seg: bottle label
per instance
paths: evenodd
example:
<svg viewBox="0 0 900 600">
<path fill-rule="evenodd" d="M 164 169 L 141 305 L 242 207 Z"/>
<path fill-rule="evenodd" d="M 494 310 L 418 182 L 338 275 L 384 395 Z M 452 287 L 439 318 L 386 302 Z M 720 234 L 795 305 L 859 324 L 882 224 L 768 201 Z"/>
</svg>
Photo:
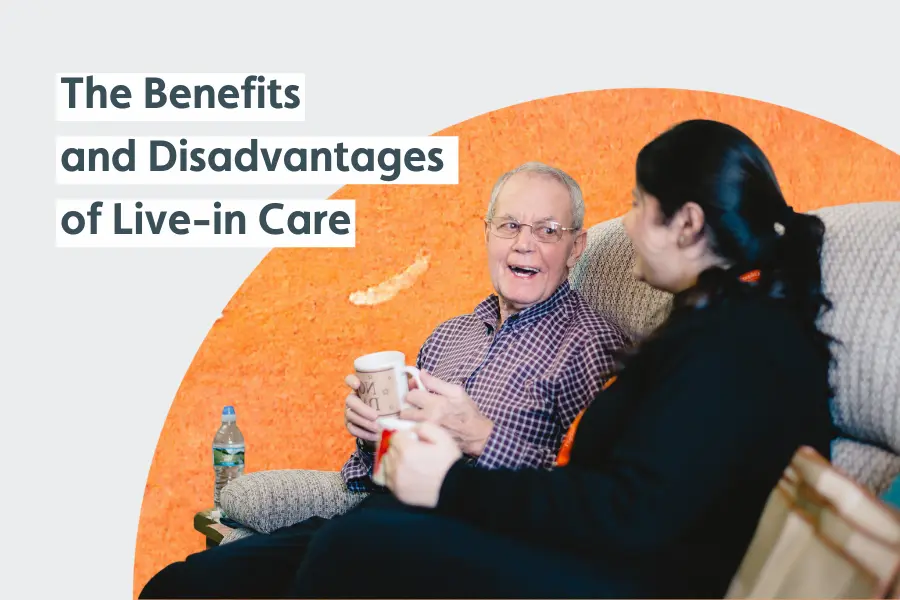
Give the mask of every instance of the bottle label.
<svg viewBox="0 0 900 600">
<path fill-rule="evenodd" d="M 215 467 L 223 467 L 244 466 L 244 461 L 245 451 L 243 447 L 233 447 L 231 448 L 213 448 L 213 459 Z"/>
</svg>

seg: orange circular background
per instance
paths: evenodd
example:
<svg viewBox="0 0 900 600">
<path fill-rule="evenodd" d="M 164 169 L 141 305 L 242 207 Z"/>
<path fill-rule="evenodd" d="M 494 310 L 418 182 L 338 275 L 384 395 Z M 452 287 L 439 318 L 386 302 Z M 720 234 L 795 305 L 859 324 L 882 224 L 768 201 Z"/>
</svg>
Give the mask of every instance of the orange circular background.
<svg viewBox="0 0 900 600">
<path fill-rule="evenodd" d="M 717 94 L 675 90 L 637 89 L 578 93 L 530 102 L 481 115 L 437 134 L 459 137 L 459 185 L 450 186 L 347 186 L 334 197 L 357 199 L 356 249 L 280 249 L 271 251 L 235 294 L 199 349 L 178 391 L 162 430 L 147 481 L 138 530 L 134 572 L 135 596 L 155 571 L 204 547 L 204 538 L 193 530 L 192 516 L 212 503 L 211 443 L 223 405 L 234 405 L 247 443 L 247 472 L 280 468 L 338 469 L 353 449 L 353 441 L 342 427 L 343 381 L 357 355 L 385 349 L 400 349 L 413 361 L 420 345 L 440 321 L 470 311 L 491 289 L 486 270 L 481 221 L 493 183 L 502 173 L 528 160 L 539 160 L 566 170 L 582 184 L 587 205 L 586 226 L 623 214 L 629 206 L 636 154 L 646 142 L 680 120 L 703 117 L 729 122 L 748 133 L 769 156 L 788 199 L 797 211 L 853 202 L 900 199 L 900 156 L 847 130 L 804 114 L 761 102 Z M 359 307 L 348 302 L 350 293 L 373 286 L 408 267 L 423 248 L 430 256 L 430 266 L 414 285 L 383 305 Z"/>
</svg>

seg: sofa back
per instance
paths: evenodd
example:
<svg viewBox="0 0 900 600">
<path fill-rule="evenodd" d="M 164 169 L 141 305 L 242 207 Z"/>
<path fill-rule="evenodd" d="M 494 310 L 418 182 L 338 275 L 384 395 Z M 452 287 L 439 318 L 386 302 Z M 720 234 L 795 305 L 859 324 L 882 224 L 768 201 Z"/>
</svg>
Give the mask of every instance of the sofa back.
<svg viewBox="0 0 900 600">
<path fill-rule="evenodd" d="M 900 352 L 900 202 L 874 202 L 831 207 L 815 211 L 826 223 L 826 240 L 823 256 L 825 291 L 836 307 L 822 321 L 822 327 L 842 343 L 833 348 L 838 363 L 831 373 L 837 392 L 831 407 L 835 422 L 845 438 L 838 441 L 831 453 L 835 464 L 877 493 L 883 491 L 900 471 Z"/>
<path fill-rule="evenodd" d="M 633 277 L 634 251 L 622 225 L 622 218 L 620 217 L 593 226 L 588 231 L 587 246 L 583 255 L 570 274 L 570 282 L 598 312 L 622 327 L 632 338 L 637 338 L 653 330 L 666 316 L 672 295 L 654 289 Z"/>
<path fill-rule="evenodd" d="M 827 224 L 823 256 L 824 289 L 834 304 L 834 309 L 823 317 L 822 328 L 842 342 L 834 347 L 837 362 L 831 374 L 837 393 L 832 403 L 832 415 L 843 437 L 835 442 L 831 459 L 839 467 L 877 493 L 883 490 L 900 471 L 900 321 L 900 202 L 872 202 L 824 208 L 814 211 Z M 624 231 L 620 217 L 589 228 L 587 250 L 570 275 L 571 284 L 602 314 L 621 325 L 631 336 L 639 337 L 653 330 L 666 316 L 671 297 L 632 278 L 633 249 Z"/>
</svg>

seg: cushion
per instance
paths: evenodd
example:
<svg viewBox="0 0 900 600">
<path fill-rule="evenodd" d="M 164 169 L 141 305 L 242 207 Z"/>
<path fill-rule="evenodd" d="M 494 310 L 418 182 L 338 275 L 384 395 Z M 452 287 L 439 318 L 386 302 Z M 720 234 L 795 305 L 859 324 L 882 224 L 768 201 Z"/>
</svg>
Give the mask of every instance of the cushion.
<svg viewBox="0 0 900 600">
<path fill-rule="evenodd" d="M 874 494 L 880 494 L 886 490 L 900 473 L 900 457 L 890 451 L 869 444 L 846 438 L 839 438 L 832 445 L 832 462 L 847 474 L 866 487 Z"/>
<path fill-rule="evenodd" d="M 838 392 L 831 406 L 836 425 L 848 437 L 881 445 L 900 453 L 900 326 L 900 202 L 877 202 L 830 207 L 814 211 L 826 224 L 826 241 L 823 256 L 823 267 L 826 291 L 836 307 L 822 319 L 823 328 L 843 343 L 834 348 L 838 363 L 831 376 Z"/>
<path fill-rule="evenodd" d="M 628 335 L 634 339 L 647 334 L 662 322 L 667 315 L 672 298 L 670 294 L 656 290 L 633 277 L 634 251 L 622 224 L 622 216 L 589 228 L 586 250 L 570 274 L 570 282 L 594 309 L 623 328 Z"/>
<path fill-rule="evenodd" d="M 281 528 L 287 527 L 313 517 L 329 518 L 347 511 L 368 495 L 366 493 L 349 492 L 339 472 L 304 470 L 274 470 L 256 472 L 244 475 L 232 481 L 222 490 L 221 497 L 222 508 L 229 517 L 248 528 L 261 533 L 270 533 Z"/>
<path fill-rule="evenodd" d="M 243 527 L 238 527 L 230 530 L 223 538 L 220 543 L 221 546 L 257 534 L 254 530 Z"/>
</svg>

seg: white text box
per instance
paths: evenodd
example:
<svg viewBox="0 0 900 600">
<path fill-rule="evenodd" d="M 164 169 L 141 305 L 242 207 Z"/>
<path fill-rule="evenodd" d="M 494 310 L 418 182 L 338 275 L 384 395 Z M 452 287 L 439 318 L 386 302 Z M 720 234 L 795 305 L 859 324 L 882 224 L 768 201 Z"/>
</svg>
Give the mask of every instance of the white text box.
<svg viewBox="0 0 900 600">
<path fill-rule="evenodd" d="M 115 185 L 258 184 L 300 185 L 367 184 L 458 184 L 458 138 L 438 136 L 414 137 L 243 137 L 225 136 L 176 137 L 75 136 L 56 139 L 56 183 L 61 184 Z"/>
<path fill-rule="evenodd" d="M 58 73 L 56 77 L 56 118 L 60 121 L 169 121 L 174 122 L 195 121 L 218 122 L 257 121 L 304 121 L 306 104 L 305 75 L 298 73 Z"/>
<path fill-rule="evenodd" d="M 56 247 L 120 248 L 124 247 L 215 248 L 234 247 L 257 248 L 293 247 L 355 247 L 355 200 L 285 199 L 132 199 L 127 200 L 57 199 L 56 204 Z"/>
</svg>

